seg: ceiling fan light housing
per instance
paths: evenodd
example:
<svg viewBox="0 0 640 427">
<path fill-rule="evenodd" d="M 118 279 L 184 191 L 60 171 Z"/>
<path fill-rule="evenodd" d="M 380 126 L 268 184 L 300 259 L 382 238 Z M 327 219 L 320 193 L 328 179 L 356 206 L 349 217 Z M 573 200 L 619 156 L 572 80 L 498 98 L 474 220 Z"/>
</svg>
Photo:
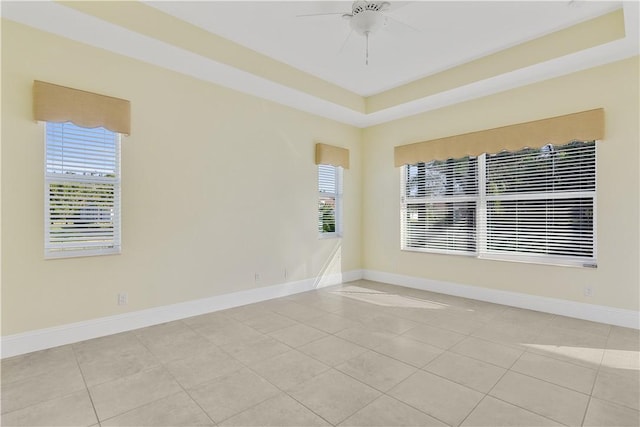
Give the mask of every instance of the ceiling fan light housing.
<svg viewBox="0 0 640 427">
<path fill-rule="evenodd" d="M 372 10 L 365 10 L 353 15 L 350 20 L 350 24 L 352 29 L 361 35 L 372 34 L 376 32 L 386 24 L 386 18 L 380 11 Z"/>
</svg>

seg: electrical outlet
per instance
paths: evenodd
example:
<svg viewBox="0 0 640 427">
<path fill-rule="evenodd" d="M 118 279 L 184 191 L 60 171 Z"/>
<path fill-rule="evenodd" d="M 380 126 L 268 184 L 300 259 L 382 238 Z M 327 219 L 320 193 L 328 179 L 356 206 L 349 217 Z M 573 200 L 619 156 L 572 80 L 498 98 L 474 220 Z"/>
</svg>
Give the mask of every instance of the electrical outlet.
<svg viewBox="0 0 640 427">
<path fill-rule="evenodd" d="M 255 273 L 255 281 L 256 283 L 260 282 L 260 275 L 259 273 Z"/>
<path fill-rule="evenodd" d="M 120 292 L 122 293 L 118 293 L 118 305 L 127 305 L 128 303 L 128 294 L 125 292 Z"/>
<path fill-rule="evenodd" d="M 588 285 L 584 287 L 584 296 L 589 297 L 593 296 L 593 287 Z"/>
<path fill-rule="evenodd" d="M 288 272 L 286 268 L 284 270 L 284 278 L 285 280 L 288 279 Z"/>
</svg>

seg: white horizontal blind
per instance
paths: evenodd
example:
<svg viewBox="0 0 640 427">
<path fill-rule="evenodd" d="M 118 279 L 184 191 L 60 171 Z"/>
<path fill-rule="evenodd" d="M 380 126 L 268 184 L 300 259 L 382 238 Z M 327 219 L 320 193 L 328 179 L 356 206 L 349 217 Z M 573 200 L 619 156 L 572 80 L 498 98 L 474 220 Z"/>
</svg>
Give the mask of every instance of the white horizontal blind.
<svg viewBox="0 0 640 427">
<path fill-rule="evenodd" d="M 594 266 L 596 260 L 595 229 L 596 169 L 596 143 L 575 141 L 563 146 L 546 145 L 540 149 L 527 149 L 469 158 L 453 159 L 403 166 L 401 214 L 401 247 L 405 250 L 476 255 L 485 258 L 559 264 Z"/>
<path fill-rule="evenodd" d="M 340 233 L 340 216 L 341 192 L 340 167 L 330 165 L 318 164 L 318 189 L 319 193 L 318 204 L 318 230 L 320 234 Z"/>
<path fill-rule="evenodd" d="M 120 252 L 120 135 L 103 128 L 88 129 L 77 126 L 71 123 L 58 123 L 46 122 L 45 191 L 45 256 L 50 257 L 79 256 Z"/>
<path fill-rule="evenodd" d="M 478 189 L 477 184 L 477 159 L 467 158 L 436 161 L 405 166 L 403 170 L 404 175 L 402 191 L 402 227 L 401 248 L 409 250 L 460 253 L 476 253 L 476 209 Z"/>
<path fill-rule="evenodd" d="M 551 259 L 555 257 L 591 262 L 595 260 L 595 233 L 594 220 L 596 181 L 596 155 L 594 142 L 574 142 L 563 146 L 548 145 L 538 149 L 527 149 L 512 153 L 507 152 L 486 156 L 486 195 L 487 205 L 486 228 L 486 254 L 508 254 L 526 259 L 536 255 Z"/>
</svg>

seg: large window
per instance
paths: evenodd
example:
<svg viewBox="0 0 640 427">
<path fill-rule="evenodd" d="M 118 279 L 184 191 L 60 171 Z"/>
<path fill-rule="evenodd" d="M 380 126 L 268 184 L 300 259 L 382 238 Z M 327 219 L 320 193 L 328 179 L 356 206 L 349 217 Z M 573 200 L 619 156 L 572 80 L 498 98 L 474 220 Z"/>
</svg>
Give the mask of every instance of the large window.
<svg viewBox="0 0 640 427">
<path fill-rule="evenodd" d="M 51 258 L 59 257 L 95 255 L 116 253 L 120 252 L 120 134 L 101 128 L 83 128 L 70 123 L 56 123 L 46 122 L 45 200 L 45 256 Z"/>
<path fill-rule="evenodd" d="M 596 260 L 595 241 L 596 143 L 575 141 L 563 146 L 547 145 L 539 149 L 526 149 L 518 151 L 415 164 L 403 166 L 402 195 L 402 249 L 407 250 L 472 255 L 486 258 L 558 264 L 594 266 Z"/>
<path fill-rule="evenodd" d="M 318 189 L 319 193 L 318 204 L 318 231 L 322 237 L 339 236 L 341 232 L 342 185 L 341 184 L 342 168 L 337 166 L 321 164 L 318 165 Z"/>
</svg>

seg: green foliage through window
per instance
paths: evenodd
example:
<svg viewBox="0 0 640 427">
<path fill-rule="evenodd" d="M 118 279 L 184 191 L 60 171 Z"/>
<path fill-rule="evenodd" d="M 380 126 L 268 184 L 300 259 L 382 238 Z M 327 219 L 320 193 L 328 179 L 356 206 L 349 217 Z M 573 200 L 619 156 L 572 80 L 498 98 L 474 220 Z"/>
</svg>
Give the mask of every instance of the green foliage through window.
<svg viewBox="0 0 640 427">
<path fill-rule="evenodd" d="M 318 189 L 319 193 L 318 204 L 318 230 L 320 234 L 335 233 L 339 233 L 340 219 L 341 197 L 341 168 L 330 165 L 318 165 Z"/>
</svg>

